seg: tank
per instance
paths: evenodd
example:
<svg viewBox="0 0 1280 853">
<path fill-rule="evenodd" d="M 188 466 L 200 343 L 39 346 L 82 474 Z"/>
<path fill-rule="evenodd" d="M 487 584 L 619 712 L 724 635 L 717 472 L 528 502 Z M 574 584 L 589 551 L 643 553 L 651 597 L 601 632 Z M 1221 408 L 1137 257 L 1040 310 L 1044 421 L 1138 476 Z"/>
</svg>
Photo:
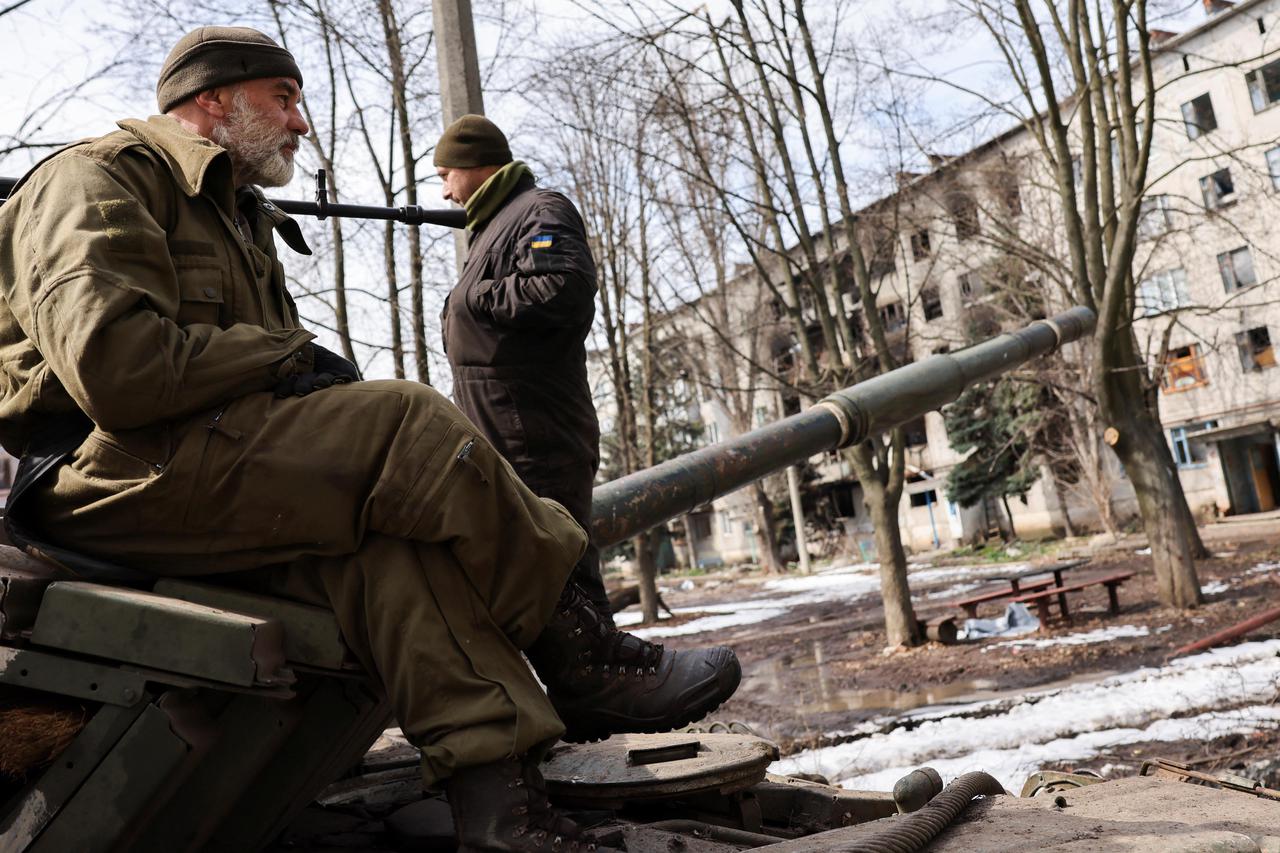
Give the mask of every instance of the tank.
<svg viewBox="0 0 1280 853">
<path fill-rule="evenodd" d="M 90 582 L 8 546 L 0 546 L 0 851 L 228 851 L 332 849 L 452 849 L 448 806 L 419 789 L 416 751 L 383 733 L 392 722 L 385 697 L 346 652 L 332 614 L 324 609 L 199 581 L 162 579 L 146 590 Z M 1101 820 L 1115 822 L 1126 808 L 1140 817 L 1179 811 L 1235 816 L 1237 827 L 1280 826 L 1279 793 L 1157 762 L 1126 785 L 1048 772 L 1021 797 L 1007 796 L 989 775 L 969 773 L 944 786 L 937 774 L 924 768 L 904 778 L 893 792 L 853 791 L 767 772 L 778 751 L 767 741 L 729 726 L 721 730 L 616 737 L 599 744 L 555 747 L 544 769 L 554 798 L 564 807 L 589 812 L 602 841 L 631 851 L 685 850 L 724 853 L 748 847 L 779 852 L 805 850 L 1025 849 L 1065 838 L 1096 838 Z M 815 453 L 843 447 L 947 404 L 968 385 L 995 377 L 1089 334 L 1095 318 L 1088 309 L 1076 308 L 964 350 L 915 363 L 831 395 L 798 415 L 597 488 L 594 540 L 606 547 Z M 946 826 L 969 808 L 983 808 L 982 820 L 963 820 L 958 843 Z M 1172 849 L 1130 833 L 1122 849 Z M 1257 844 L 1229 849 L 1273 849 L 1260 829 Z M 975 835 L 987 824 L 1008 835 Z"/>
</svg>

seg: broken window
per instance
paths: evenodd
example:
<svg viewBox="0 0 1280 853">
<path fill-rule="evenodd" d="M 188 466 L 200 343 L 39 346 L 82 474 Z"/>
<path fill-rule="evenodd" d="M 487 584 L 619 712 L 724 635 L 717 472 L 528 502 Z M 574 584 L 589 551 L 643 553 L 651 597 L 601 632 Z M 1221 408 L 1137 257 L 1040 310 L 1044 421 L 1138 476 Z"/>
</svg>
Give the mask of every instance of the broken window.
<svg viewBox="0 0 1280 853">
<path fill-rule="evenodd" d="M 1156 273 L 1139 283 L 1137 297 L 1137 309 L 1144 316 L 1152 316 L 1189 306 L 1191 302 L 1188 292 L 1186 275 L 1182 267 Z"/>
<path fill-rule="evenodd" d="M 1234 182 L 1227 167 L 1200 179 L 1200 183 L 1205 208 L 1209 210 L 1218 209 L 1234 202 L 1235 196 Z"/>
<path fill-rule="evenodd" d="M 1198 345 L 1194 344 L 1171 349 L 1168 354 L 1165 364 L 1161 382 L 1164 393 L 1178 393 L 1209 384 Z"/>
<path fill-rule="evenodd" d="M 954 224 L 957 240 L 962 241 L 968 240 L 980 233 L 978 213 L 978 207 L 973 197 L 969 193 L 959 190 L 950 193 L 947 198 L 947 207 Z"/>
<path fill-rule="evenodd" d="M 925 507 L 938 503 L 936 490 L 931 489 L 920 492 L 909 494 L 910 507 Z"/>
<path fill-rule="evenodd" d="M 1022 204 L 1020 190 L 1016 173 L 1011 169 L 998 172 L 992 176 L 992 185 L 996 198 L 1009 217 L 1016 217 L 1022 213 Z"/>
<path fill-rule="evenodd" d="M 1276 361 L 1267 326 L 1260 326 L 1236 334 L 1235 336 L 1242 367 L 1245 372 L 1255 372 L 1276 366 Z"/>
<path fill-rule="evenodd" d="M 922 229 L 913 233 L 910 239 L 913 258 L 918 261 L 924 259 L 930 255 L 930 246 L 929 231 L 926 229 Z"/>
<path fill-rule="evenodd" d="M 894 302 L 881 307 L 879 313 L 885 333 L 890 333 L 902 329 L 906 324 L 906 315 L 902 302 Z"/>
<path fill-rule="evenodd" d="M 969 271 L 959 275 L 958 280 L 961 297 L 965 304 L 970 303 L 983 295 L 985 291 L 984 282 L 976 271 Z"/>
<path fill-rule="evenodd" d="M 1201 137 L 1216 129 L 1217 125 L 1216 117 L 1209 93 L 1205 93 L 1182 105 L 1181 109 L 1188 138 L 1193 140 Z"/>
<path fill-rule="evenodd" d="M 942 302 L 937 288 L 929 288 L 921 291 L 921 299 L 925 320 L 929 321 L 943 317 L 943 311 Z"/>
<path fill-rule="evenodd" d="M 1257 277 L 1248 247 L 1243 247 L 1218 255 L 1219 268 L 1225 291 L 1229 293 L 1250 287 L 1258 283 Z"/>
<path fill-rule="evenodd" d="M 1157 195 L 1144 198 L 1141 203 L 1138 230 L 1140 236 L 1150 238 L 1159 236 L 1167 232 L 1172 225 L 1170 196 L 1166 195 Z"/>
<path fill-rule="evenodd" d="M 1280 60 L 1276 60 L 1246 74 L 1246 80 L 1253 108 L 1255 113 L 1260 112 L 1270 107 L 1280 100 Z"/>
</svg>

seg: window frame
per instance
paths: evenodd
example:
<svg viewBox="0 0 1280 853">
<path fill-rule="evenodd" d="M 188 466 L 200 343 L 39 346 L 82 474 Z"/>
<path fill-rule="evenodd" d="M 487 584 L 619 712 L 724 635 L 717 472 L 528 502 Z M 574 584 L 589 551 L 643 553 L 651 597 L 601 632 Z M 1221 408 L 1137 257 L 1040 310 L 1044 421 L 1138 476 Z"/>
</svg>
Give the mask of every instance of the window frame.
<svg viewBox="0 0 1280 853">
<path fill-rule="evenodd" d="M 1275 346 L 1270 337 L 1269 328 L 1266 324 L 1237 332 L 1234 335 L 1243 373 L 1258 373 L 1277 366 Z M 1265 347 L 1260 347 L 1254 340 L 1255 336 L 1259 332 L 1266 337 Z M 1259 355 L 1265 353 L 1265 358 L 1260 360 Z"/>
<path fill-rule="evenodd" d="M 1198 459 L 1192 448 L 1192 441 L 1187 437 L 1189 433 L 1217 428 L 1217 420 L 1208 421 L 1188 423 L 1178 427 L 1172 427 L 1168 429 L 1171 453 L 1178 469 L 1183 470 L 1202 468 L 1208 464 L 1207 448 L 1202 444 L 1198 445 L 1206 449 Z"/>
<path fill-rule="evenodd" d="M 1245 245 L 1217 255 L 1220 276 L 1226 293 L 1231 293 L 1256 287 L 1260 282 L 1249 246 Z M 1247 259 L 1249 272 L 1253 280 L 1242 285 L 1237 267 L 1238 259 L 1241 255 Z M 1228 275 L 1228 266 L 1230 270 L 1230 279 Z"/>
<path fill-rule="evenodd" d="M 1185 129 L 1188 139 L 1193 140 L 1200 139 L 1219 128 L 1210 92 L 1205 92 L 1200 95 L 1182 104 L 1181 109 Z M 1208 116 L 1212 126 L 1207 126 L 1202 122 L 1206 117 L 1197 106 L 1198 102 L 1202 106 L 1207 106 Z"/>
<path fill-rule="evenodd" d="M 1190 306 L 1192 302 L 1187 285 L 1186 271 L 1181 266 L 1157 272 L 1140 281 L 1137 287 L 1137 309 L 1143 317 L 1153 317 Z M 1154 300 L 1150 298 L 1154 294 Z"/>
<path fill-rule="evenodd" d="M 1280 145 L 1267 150 L 1264 154 L 1272 184 L 1272 188 L 1276 190 L 1280 190 Z"/>
<path fill-rule="evenodd" d="M 925 322 L 943 318 L 945 314 L 940 292 L 937 287 L 929 287 L 921 290 L 921 305 Z M 931 314 L 931 306 L 934 310 Z"/>
<path fill-rule="evenodd" d="M 931 254 L 930 236 L 928 227 L 914 231 L 910 236 L 910 244 L 913 260 L 920 261 L 927 259 Z"/>
<path fill-rule="evenodd" d="M 1268 110 L 1280 103 L 1280 58 L 1255 68 L 1245 73 L 1246 88 L 1249 94 L 1251 105 L 1255 114 Z M 1275 98 L 1267 97 L 1272 93 L 1267 90 L 1267 73 L 1269 69 L 1273 75 L 1272 80 L 1276 85 Z"/>
<path fill-rule="evenodd" d="M 1229 167 L 1225 167 L 1200 178 L 1200 184 L 1204 206 L 1207 211 L 1219 210 L 1235 203 L 1237 199 L 1237 190 Z M 1230 192 L 1224 194 L 1219 191 L 1219 182 L 1217 178 L 1224 174 L 1231 187 Z M 1212 203 L 1210 193 L 1211 186 L 1213 188 Z"/>
<path fill-rule="evenodd" d="M 1204 359 L 1198 344 L 1194 343 L 1170 349 L 1165 362 L 1161 367 L 1161 392 L 1165 394 L 1182 393 L 1209 385 L 1209 379 L 1204 366 Z M 1193 378 L 1191 383 L 1177 384 L 1184 375 Z M 1186 350 L 1188 354 L 1183 356 L 1175 356 L 1174 353 Z M 1170 376 L 1177 374 L 1171 381 Z"/>
</svg>

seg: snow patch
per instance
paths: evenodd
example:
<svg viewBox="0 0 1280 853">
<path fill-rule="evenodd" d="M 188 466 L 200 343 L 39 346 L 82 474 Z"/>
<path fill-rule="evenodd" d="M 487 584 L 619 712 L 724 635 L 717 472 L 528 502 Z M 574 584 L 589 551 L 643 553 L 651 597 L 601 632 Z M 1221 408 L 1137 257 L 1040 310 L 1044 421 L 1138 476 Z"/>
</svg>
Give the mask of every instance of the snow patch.
<svg viewBox="0 0 1280 853">
<path fill-rule="evenodd" d="M 772 765 L 774 773 L 817 772 L 848 787 L 885 790 L 912 768 L 928 764 L 947 777 L 973 769 L 986 769 L 1012 789 L 1041 764 L 1087 758 L 1116 745 L 1147 740 L 1173 740 L 1255 730 L 1263 722 L 1280 721 L 1280 707 L 1270 706 L 1280 675 L 1280 639 L 1216 649 L 1177 660 L 1161 668 L 1147 668 L 1037 693 L 1032 691 L 1013 704 L 999 699 L 954 706 L 910 716 L 914 726 L 879 731 L 842 744 L 800 752 Z M 1223 706 L 1246 710 L 1223 711 Z"/>
<path fill-rule="evenodd" d="M 1266 562 L 1265 561 L 1257 564 L 1248 570 L 1248 574 L 1260 574 L 1272 572 L 1280 568 L 1280 562 Z"/>
<path fill-rule="evenodd" d="M 1217 580 L 1203 585 L 1201 590 L 1204 595 L 1216 595 L 1227 591 L 1231 588 L 1230 584 L 1220 580 Z"/>
<path fill-rule="evenodd" d="M 993 644 L 983 649 L 984 653 L 1004 647 L 1046 648 L 1056 646 L 1072 646 L 1094 644 L 1118 639 L 1149 636 L 1150 631 L 1146 626 L 1120 625 L 1086 632 L 1070 634 L 1064 636 L 1039 639 L 1010 640 Z"/>
</svg>

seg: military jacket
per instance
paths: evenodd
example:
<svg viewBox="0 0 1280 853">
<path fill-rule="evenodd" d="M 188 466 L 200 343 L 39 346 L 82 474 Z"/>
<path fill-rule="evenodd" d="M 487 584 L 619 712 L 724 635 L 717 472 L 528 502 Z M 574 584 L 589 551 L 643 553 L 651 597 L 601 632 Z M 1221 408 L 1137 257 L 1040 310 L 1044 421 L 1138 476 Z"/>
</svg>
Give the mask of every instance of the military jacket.
<svg viewBox="0 0 1280 853">
<path fill-rule="evenodd" d="M 0 210 L 0 441 L 10 453 L 21 454 L 48 424 L 82 412 L 106 436 L 134 455 L 159 464 L 169 455 L 169 426 L 250 392 L 269 390 L 283 376 L 306 368 L 300 348 L 315 336 L 302 329 L 271 239 L 274 229 L 299 250 L 306 250 L 296 224 L 255 191 L 234 191 L 229 157 L 221 146 L 190 132 L 170 117 L 156 116 L 146 121 L 124 120 L 116 132 L 62 149 L 28 174 Z"/>
<path fill-rule="evenodd" d="M 584 343 L 594 316 L 596 273 L 581 217 L 565 195 L 536 187 L 531 177 L 523 179 L 491 219 L 472 234 L 466 264 L 441 314 L 444 342 L 453 373 L 455 402 L 531 485 L 557 479 L 560 465 L 587 463 L 593 473 L 598 461 L 599 428 L 586 372 Z"/>
</svg>

